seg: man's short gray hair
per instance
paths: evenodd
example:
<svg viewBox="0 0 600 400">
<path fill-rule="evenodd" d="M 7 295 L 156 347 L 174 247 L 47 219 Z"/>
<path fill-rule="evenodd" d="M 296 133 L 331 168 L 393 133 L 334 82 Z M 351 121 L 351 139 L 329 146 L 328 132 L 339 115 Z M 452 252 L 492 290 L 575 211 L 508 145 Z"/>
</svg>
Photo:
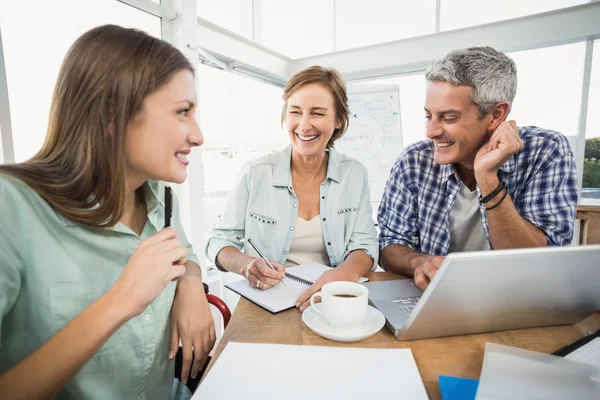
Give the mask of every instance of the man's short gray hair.
<svg viewBox="0 0 600 400">
<path fill-rule="evenodd" d="M 503 53 L 496 50 L 491 47 L 471 47 L 452 51 L 443 58 L 435 63 L 431 69 L 426 73 L 426 79 L 430 81 L 439 81 L 448 82 L 458 85 L 471 87 L 473 91 L 470 101 L 479 108 L 479 118 L 481 119 L 489 113 L 495 104 L 504 101 L 508 102 L 511 106 L 515 96 L 517 87 L 517 73 L 516 66 L 513 60 Z"/>
</svg>

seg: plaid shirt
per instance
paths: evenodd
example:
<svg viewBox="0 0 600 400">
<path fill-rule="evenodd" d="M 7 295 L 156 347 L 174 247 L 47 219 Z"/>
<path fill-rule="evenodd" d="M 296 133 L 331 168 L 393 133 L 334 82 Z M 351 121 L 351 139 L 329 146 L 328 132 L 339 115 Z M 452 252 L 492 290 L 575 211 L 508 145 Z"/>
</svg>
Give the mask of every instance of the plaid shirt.
<svg viewBox="0 0 600 400">
<path fill-rule="evenodd" d="M 390 174 L 378 212 L 378 221 L 381 232 L 379 239 L 380 250 L 391 244 L 399 244 L 409 247 L 418 252 L 435 255 L 447 255 L 451 239 L 449 219 L 450 212 L 461 186 L 454 165 L 440 165 L 433 161 L 434 148 L 432 140 L 425 140 L 407 147 L 396 161 Z M 518 128 L 525 147 L 509 158 L 500 168 L 497 176 L 505 183 L 516 209 L 520 215 L 544 232 L 549 246 L 569 245 L 572 240 L 577 200 L 577 184 L 574 157 L 566 138 L 560 133 L 531 126 Z M 480 207 L 482 223 L 487 238 L 491 245 L 485 211 Z M 477 185 L 477 193 L 482 193 Z"/>
</svg>

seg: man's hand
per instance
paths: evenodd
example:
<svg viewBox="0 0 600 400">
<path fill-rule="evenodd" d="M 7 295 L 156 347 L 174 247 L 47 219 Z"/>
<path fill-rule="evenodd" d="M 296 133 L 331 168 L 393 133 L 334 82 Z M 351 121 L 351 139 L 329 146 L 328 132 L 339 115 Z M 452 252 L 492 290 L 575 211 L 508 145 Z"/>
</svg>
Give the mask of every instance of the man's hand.
<svg viewBox="0 0 600 400">
<path fill-rule="evenodd" d="M 492 134 L 488 142 L 482 146 L 476 155 L 474 163 L 474 169 L 477 181 L 479 182 L 478 176 L 484 177 L 489 176 L 495 177 L 500 167 L 514 154 L 523 148 L 523 142 L 520 137 L 516 121 L 512 120 L 510 121 L 503 121 Z"/>
<path fill-rule="evenodd" d="M 440 256 L 434 256 L 432 255 L 419 260 L 417 265 L 414 271 L 414 276 L 415 284 L 424 291 L 434 277 L 445 258 L 446 257 Z"/>
</svg>

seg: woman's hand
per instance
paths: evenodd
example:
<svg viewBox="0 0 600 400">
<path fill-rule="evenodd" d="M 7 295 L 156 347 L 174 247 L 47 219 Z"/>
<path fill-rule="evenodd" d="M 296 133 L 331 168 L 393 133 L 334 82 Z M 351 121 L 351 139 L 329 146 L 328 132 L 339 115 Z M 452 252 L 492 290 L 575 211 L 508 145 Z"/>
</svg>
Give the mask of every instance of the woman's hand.
<svg viewBox="0 0 600 400">
<path fill-rule="evenodd" d="M 214 322 L 206 296 L 204 292 L 204 288 L 200 276 L 184 276 L 179 282 L 171 313 L 171 339 L 169 359 L 173 358 L 177 353 L 180 340 L 182 345 L 183 353 L 183 359 L 181 375 L 182 382 L 186 384 L 189 376 L 195 379 L 199 371 L 203 368 L 209 353 L 213 348 L 216 338 Z M 198 268 L 198 266 L 192 263 L 191 268 Z"/>
<path fill-rule="evenodd" d="M 170 227 L 142 241 L 129 260 L 123 272 L 110 290 L 119 300 L 120 304 L 124 306 L 130 318 L 143 312 L 146 308 L 165 288 L 170 282 L 177 279 L 184 274 L 186 270 L 183 263 L 188 254 L 188 250 L 182 246 L 174 228 Z"/>
<path fill-rule="evenodd" d="M 262 258 L 256 258 L 248 264 L 243 272 L 243 274 L 247 279 L 250 286 L 263 290 L 268 289 L 279 284 L 281 279 L 285 278 L 285 267 L 273 261 L 270 261 L 271 265 L 276 268 L 276 271 L 270 268 Z"/>
<path fill-rule="evenodd" d="M 296 303 L 296 307 L 303 311 L 310 305 L 310 299 L 312 295 L 320 290 L 326 283 L 338 281 L 345 281 L 356 282 L 365 274 L 369 271 L 373 263 L 373 259 L 364 250 L 361 249 L 351 252 L 343 263 L 336 267 L 322 274 L 320 278 L 299 297 Z"/>
<path fill-rule="evenodd" d="M 355 282 L 360 278 L 356 278 L 356 274 L 348 269 L 342 268 L 340 266 L 332 269 L 322 274 L 320 278 L 299 297 L 296 303 L 296 307 L 303 311 L 310 305 L 310 297 L 321 289 L 326 283 L 338 281 L 348 281 Z"/>
</svg>

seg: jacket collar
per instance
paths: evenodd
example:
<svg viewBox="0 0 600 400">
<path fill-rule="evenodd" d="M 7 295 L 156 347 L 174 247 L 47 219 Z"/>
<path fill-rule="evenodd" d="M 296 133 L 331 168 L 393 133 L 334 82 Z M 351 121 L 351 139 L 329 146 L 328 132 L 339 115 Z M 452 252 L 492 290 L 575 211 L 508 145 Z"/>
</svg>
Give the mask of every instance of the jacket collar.
<svg viewBox="0 0 600 400">
<path fill-rule="evenodd" d="M 290 145 L 278 153 L 273 172 L 272 186 L 284 186 L 288 187 L 292 185 L 291 180 L 291 167 L 292 145 Z M 327 172 L 327 178 L 335 181 L 339 183 L 341 179 L 340 172 L 340 154 L 334 149 L 332 148 L 327 150 L 329 153 Z"/>
</svg>

